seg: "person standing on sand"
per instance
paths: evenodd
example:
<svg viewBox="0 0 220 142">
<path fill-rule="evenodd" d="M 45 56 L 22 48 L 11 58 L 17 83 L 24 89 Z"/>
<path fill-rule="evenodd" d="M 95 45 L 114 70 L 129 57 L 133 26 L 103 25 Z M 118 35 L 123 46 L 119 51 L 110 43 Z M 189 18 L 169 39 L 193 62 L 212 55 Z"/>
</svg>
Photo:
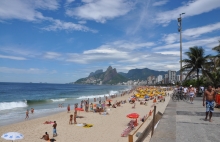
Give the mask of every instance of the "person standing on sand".
<svg viewBox="0 0 220 142">
<path fill-rule="evenodd" d="M 74 113 L 74 124 L 77 124 L 76 120 L 77 112 L 76 110 Z"/>
<path fill-rule="evenodd" d="M 56 130 L 57 124 L 55 120 L 54 123 L 52 127 L 53 127 L 53 137 L 57 136 L 57 134 Z"/>
<path fill-rule="evenodd" d="M 209 85 L 207 89 L 204 94 L 203 99 L 203 106 L 207 105 L 206 106 L 206 113 L 205 122 L 207 119 L 209 113 L 209 122 L 212 122 L 212 119 L 211 118 L 214 111 L 214 107 L 215 95 L 215 91 L 213 91 L 212 86 L 213 85 Z M 206 105 L 205 103 L 206 100 Z"/>
<path fill-rule="evenodd" d="M 68 105 L 67 110 L 68 114 L 70 111 L 70 105 Z"/>
<path fill-rule="evenodd" d="M 71 113 L 70 117 L 69 124 L 72 124 L 73 116 Z"/>
<path fill-rule="evenodd" d="M 27 119 L 29 119 L 29 111 L 27 108 L 26 115 L 25 121 Z"/>
</svg>

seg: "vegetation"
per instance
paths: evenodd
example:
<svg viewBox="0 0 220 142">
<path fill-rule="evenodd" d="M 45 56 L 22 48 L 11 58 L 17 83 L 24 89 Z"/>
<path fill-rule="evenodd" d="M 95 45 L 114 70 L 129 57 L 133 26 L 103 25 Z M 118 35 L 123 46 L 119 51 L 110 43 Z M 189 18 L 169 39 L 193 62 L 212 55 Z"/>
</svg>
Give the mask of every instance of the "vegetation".
<svg viewBox="0 0 220 142">
<path fill-rule="evenodd" d="M 185 54 L 187 57 L 187 59 L 183 59 L 182 61 L 184 65 L 182 69 L 182 71 L 186 71 L 188 72 L 186 76 L 185 80 L 183 83 L 184 86 L 188 86 L 191 85 L 199 87 L 199 86 L 204 85 L 204 86 L 211 83 L 212 85 L 217 86 L 219 83 L 220 85 L 220 42 L 219 40 L 219 45 L 213 48 L 213 50 L 217 52 L 217 55 L 205 55 L 205 50 L 201 47 L 194 46 L 189 48 L 189 51 L 185 52 Z M 189 77 L 194 74 L 196 74 L 196 80 L 191 78 L 191 80 Z M 202 72 L 202 76 L 200 78 L 199 75 L 200 70 Z"/>
</svg>

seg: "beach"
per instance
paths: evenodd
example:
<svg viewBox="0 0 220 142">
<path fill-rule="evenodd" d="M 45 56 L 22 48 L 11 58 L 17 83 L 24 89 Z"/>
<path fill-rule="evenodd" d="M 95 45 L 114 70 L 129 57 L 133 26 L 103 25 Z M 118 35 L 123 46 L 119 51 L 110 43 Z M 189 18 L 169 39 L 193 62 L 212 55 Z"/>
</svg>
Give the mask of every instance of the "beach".
<svg viewBox="0 0 220 142">
<path fill-rule="evenodd" d="M 46 141 L 41 139 L 40 139 L 47 131 L 51 139 L 52 137 L 52 124 L 42 124 L 46 121 L 57 121 L 57 132 L 58 136 L 54 137 L 56 141 L 63 142 L 70 141 L 83 142 L 87 141 L 102 142 L 104 141 L 109 142 L 127 142 L 129 137 L 120 137 L 123 130 L 127 128 L 127 125 L 131 119 L 127 118 L 126 115 L 134 112 L 139 114 L 140 116 L 138 120 L 139 125 L 135 129 L 131 131 L 130 135 L 136 130 L 141 123 L 140 118 L 149 113 L 150 110 L 153 110 L 153 100 L 149 100 L 147 106 L 141 105 L 137 101 L 135 109 L 132 109 L 133 104 L 126 103 L 121 105 L 121 107 L 114 108 L 110 108 L 109 115 L 100 115 L 99 113 L 87 112 L 81 111 L 83 112 L 78 112 L 78 116 L 82 116 L 85 118 L 77 118 L 77 123 L 82 123 L 93 124 L 93 127 L 89 128 L 80 127 L 75 124 L 70 125 L 69 122 L 70 114 L 73 114 L 74 111 L 72 106 L 70 113 L 64 112 L 30 120 L 25 120 L 22 122 L 0 127 L 0 133 L 1 135 L 7 132 L 18 132 L 24 135 L 24 139 L 16 141 L 29 142 L 31 141 L 34 142 Z M 170 97 L 166 95 L 165 102 L 154 103 L 157 107 L 157 111 L 159 111 L 163 113 L 166 107 Z M 119 96 L 114 98 L 112 102 L 116 101 L 127 100 L 133 94 L 127 94 L 124 96 Z M 138 131 L 139 132 L 143 131 L 146 127 L 152 118 L 152 115 Z M 6 142 L 8 141 L 1 138 L 0 141 L 2 142 Z M 31 117 L 36 114 L 30 114 L 30 118 Z M 134 134 L 134 140 L 137 139 Z M 149 137 L 145 140 L 148 141 Z"/>
</svg>

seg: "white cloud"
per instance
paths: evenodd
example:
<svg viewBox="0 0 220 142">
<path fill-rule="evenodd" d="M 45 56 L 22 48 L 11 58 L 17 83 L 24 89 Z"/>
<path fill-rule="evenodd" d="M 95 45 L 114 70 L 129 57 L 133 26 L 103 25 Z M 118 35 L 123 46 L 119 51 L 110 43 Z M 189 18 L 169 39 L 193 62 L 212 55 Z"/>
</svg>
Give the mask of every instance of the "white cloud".
<svg viewBox="0 0 220 142">
<path fill-rule="evenodd" d="M 154 6 L 160 6 L 164 5 L 169 1 L 167 0 L 163 0 L 155 2 L 151 5 Z"/>
<path fill-rule="evenodd" d="M 59 8 L 59 5 L 57 1 L 55 0 L 39 0 L 35 1 L 23 0 L 10 1 L 6 0 L 1 0 L 0 3 L 0 19 L 16 19 L 29 21 L 33 21 L 45 19 L 46 17 L 43 16 L 41 12 L 37 11 L 37 9 L 50 10 L 55 10 Z"/>
<path fill-rule="evenodd" d="M 105 44 L 99 47 L 106 48 L 114 48 L 122 50 L 134 50 L 142 48 L 147 48 L 151 47 L 155 45 L 155 43 L 151 42 L 133 42 L 125 40 L 120 40 L 110 43 Z"/>
<path fill-rule="evenodd" d="M 0 55 L 0 58 L 8 59 L 15 60 L 27 60 L 27 59 L 23 57 L 9 56 L 4 55 Z"/>
<path fill-rule="evenodd" d="M 86 24 L 88 22 L 86 21 L 78 21 L 79 24 Z"/>
<path fill-rule="evenodd" d="M 186 17 L 188 17 L 203 14 L 201 13 L 206 13 L 211 11 L 220 7 L 220 3 L 219 0 L 190 0 L 188 3 L 173 10 L 168 11 L 164 11 L 158 14 L 157 14 L 155 22 L 157 23 L 161 23 L 162 24 L 167 25 L 170 21 L 175 20 L 178 18 L 180 13 L 187 13 L 183 16 Z"/>
<path fill-rule="evenodd" d="M 97 32 L 85 26 L 80 24 L 76 24 L 71 22 L 66 22 L 59 20 L 54 19 L 50 17 L 46 17 L 38 10 L 57 10 L 59 7 L 60 6 L 57 0 L 38 0 L 34 1 L 24 0 L 17 0 L 12 2 L 7 0 L 4 0 L 0 1 L 0 22 L 1 20 L 1 19 L 6 20 L 12 19 L 16 19 L 30 21 L 48 21 L 52 22 L 52 24 L 41 29 L 48 31 L 67 30 L 86 31 Z M 73 0 L 68 0 L 69 3 L 73 2 Z"/>
<path fill-rule="evenodd" d="M 8 54 L 13 55 L 17 55 L 15 56 L 20 55 L 27 57 L 35 57 L 40 55 L 40 53 L 34 49 L 31 49 L 31 50 L 27 48 L 22 48 L 14 46 L 8 46 L 4 47 L 1 47 L 0 50 L 1 51 Z"/>
<path fill-rule="evenodd" d="M 4 73 L 8 73 L 21 74 L 42 74 L 47 72 L 47 70 L 45 69 L 32 68 L 26 69 L 10 68 L 6 67 L 0 67 L 0 72 Z"/>
<path fill-rule="evenodd" d="M 61 54 L 54 52 L 46 52 L 43 57 L 49 59 L 57 59 L 62 56 L 61 55 Z"/>
<path fill-rule="evenodd" d="M 191 40 L 196 38 L 204 34 L 211 33 L 211 32 L 220 30 L 220 22 L 217 23 L 208 25 L 200 27 L 193 28 L 184 30 L 182 33 L 182 38 L 185 39 L 189 39 Z M 165 35 L 164 34 L 163 41 L 164 41 L 168 44 L 174 43 L 178 41 L 179 41 L 179 34 L 177 33 L 173 33 Z"/>
<path fill-rule="evenodd" d="M 220 36 L 215 36 L 217 37 L 206 38 L 194 40 L 185 42 L 182 43 L 183 49 L 184 51 L 184 49 L 188 49 L 189 47 L 198 46 L 199 46 L 211 48 L 215 47 L 212 45 L 218 45 L 218 41 L 220 38 Z M 172 43 L 174 44 L 169 44 L 161 46 L 156 46 L 158 47 L 153 48 L 154 51 L 161 50 L 163 51 L 168 49 L 173 50 L 171 49 L 176 49 L 180 48 L 180 43 Z"/>
<path fill-rule="evenodd" d="M 155 53 L 159 53 L 167 55 L 169 54 L 172 55 L 180 56 L 180 51 L 163 51 L 161 52 L 157 52 Z"/>
<path fill-rule="evenodd" d="M 83 25 L 77 24 L 70 22 L 66 22 L 59 20 L 50 20 L 54 23 L 53 24 L 43 28 L 41 29 L 48 31 L 57 31 L 61 30 L 72 31 L 82 31 L 86 32 L 88 31 L 96 33 L 98 31 L 94 30 L 93 30 Z"/>
<path fill-rule="evenodd" d="M 103 23 L 108 19 L 112 19 L 126 14 L 132 9 L 133 5 L 134 4 L 130 1 L 132 0 L 83 0 L 84 4 L 78 7 L 74 8 L 69 8 L 66 10 L 66 14 L 73 17 L 76 16 L 80 18 L 80 19 L 93 20 Z"/>
</svg>

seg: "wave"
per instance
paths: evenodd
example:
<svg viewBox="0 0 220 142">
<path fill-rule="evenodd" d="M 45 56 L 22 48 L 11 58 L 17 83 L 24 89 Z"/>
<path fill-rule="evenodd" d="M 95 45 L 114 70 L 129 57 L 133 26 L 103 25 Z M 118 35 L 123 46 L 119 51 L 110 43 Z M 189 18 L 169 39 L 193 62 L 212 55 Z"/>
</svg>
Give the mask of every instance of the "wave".
<svg viewBox="0 0 220 142">
<path fill-rule="evenodd" d="M 0 110 L 4 110 L 17 108 L 22 107 L 27 107 L 27 105 L 28 107 L 27 102 L 24 102 L 21 101 L 17 102 L 1 102 L 0 105 Z"/>
<path fill-rule="evenodd" d="M 110 95 L 114 95 L 120 92 L 116 91 L 110 91 L 109 95 L 110 93 Z"/>
<path fill-rule="evenodd" d="M 49 99 L 54 102 L 59 102 L 67 100 L 65 99 L 67 98 L 63 98 L 59 99 Z"/>
<path fill-rule="evenodd" d="M 110 91 L 109 94 L 96 95 L 82 96 L 81 96 L 76 99 L 87 99 L 90 98 L 88 99 L 97 98 L 101 97 L 101 98 L 105 96 L 113 95 L 119 93 L 118 91 Z"/>
</svg>

